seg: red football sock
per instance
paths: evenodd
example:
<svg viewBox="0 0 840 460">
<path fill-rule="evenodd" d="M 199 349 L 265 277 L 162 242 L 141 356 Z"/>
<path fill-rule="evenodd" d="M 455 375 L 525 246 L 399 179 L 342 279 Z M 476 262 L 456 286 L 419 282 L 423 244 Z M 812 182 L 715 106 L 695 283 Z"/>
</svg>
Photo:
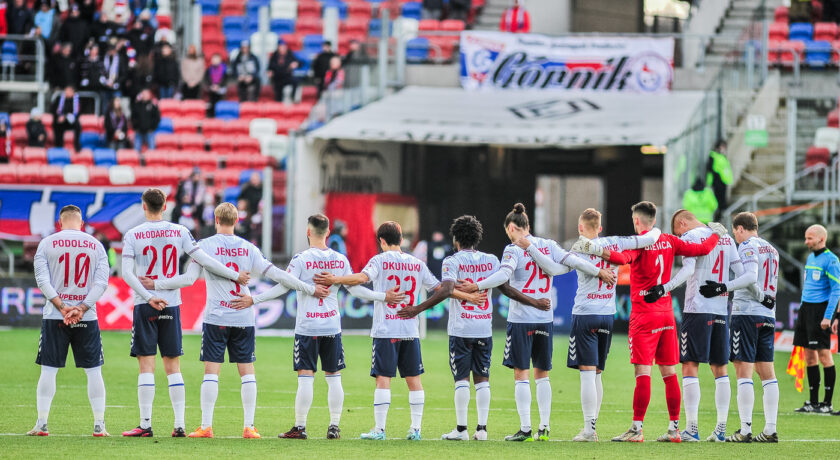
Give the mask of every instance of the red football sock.
<svg viewBox="0 0 840 460">
<path fill-rule="evenodd" d="M 633 409 L 634 413 L 633 420 L 639 422 L 643 421 L 650 401 L 651 391 L 651 379 L 649 375 L 640 375 L 636 377 L 636 383 L 633 400 Z"/>
<path fill-rule="evenodd" d="M 679 382 L 676 374 L 674 374 L 663 378 L 665 389 L 666 400 L 669 414 L 669 420 L 674 421 L 679 420 L 681 399 L 681 394 Z"/>
</svg>

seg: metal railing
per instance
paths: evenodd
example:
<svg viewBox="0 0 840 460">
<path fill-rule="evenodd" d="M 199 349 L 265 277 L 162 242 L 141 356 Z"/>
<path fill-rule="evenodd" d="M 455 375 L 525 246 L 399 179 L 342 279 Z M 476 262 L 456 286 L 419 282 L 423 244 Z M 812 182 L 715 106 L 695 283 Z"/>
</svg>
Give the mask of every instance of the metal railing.
<svg viewBox="0 0 840 460">
<path fill-rule="evenodd" d="M 6 35 L 1 37 L 0 52 L 0 92 L 28 92 L 37 94 L 37 106 L 43 110 L 48 86 L 45 80 L 45 67 L 46 63 L 45 50 L 45 44 L 41 39 L 22 35 Z"/>
</svg>

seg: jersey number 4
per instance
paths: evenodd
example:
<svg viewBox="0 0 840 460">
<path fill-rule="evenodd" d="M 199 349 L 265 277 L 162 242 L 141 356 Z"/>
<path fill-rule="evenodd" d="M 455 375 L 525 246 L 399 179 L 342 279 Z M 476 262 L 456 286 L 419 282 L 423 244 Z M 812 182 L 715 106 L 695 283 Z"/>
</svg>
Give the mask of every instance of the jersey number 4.
<svg viewBox="0 0 840 460">
<path fill-rule="evenodd" d="M 177 251 L 174 245 L 168 244 L 163 247 L 162 252 L 163 259 L 162 262 L 162 273 L 165 278 L 172 278 L 178 270 L 178 258 Z M 156 248 L 152 246 L 146 246 L 142 252 L 143 256 L 152 257 L 145 276 L 151 279 L 157 279 L 157 275 L 152 274 L 157 264 L 158 258 L 158 254 Z"/>
<path fill-rule="evenodd" d="M 74 284 L 79 288 L 84 288 L 86 285 L 89 277 L 90 269 L 90 257 L 86 254 L 82 253 L 77 255 L 75 259 L 74 278 Z M 64 264 L 64 287 L 69 287 L 70 267 L 70 260 L 71 258 L 69 253 L 64 253 L 59 258 L 59 264 Z"/>
</svg>

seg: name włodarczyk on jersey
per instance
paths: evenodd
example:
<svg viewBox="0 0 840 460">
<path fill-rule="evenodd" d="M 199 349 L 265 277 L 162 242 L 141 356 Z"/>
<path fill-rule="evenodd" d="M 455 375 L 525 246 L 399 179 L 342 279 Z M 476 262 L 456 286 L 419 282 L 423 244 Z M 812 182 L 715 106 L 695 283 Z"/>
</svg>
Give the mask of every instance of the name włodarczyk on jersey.
<svg viewBox="0 0 840 460">
<path fill-rule="evenodd" d="M 159 230 L 151 230 L 139 231 L 132 233 L 135 239 L 144 239 L 167 238 L 173 238 L 181 236 L 180 230 L 176 229 L 161 229 Z"/>
</svg>

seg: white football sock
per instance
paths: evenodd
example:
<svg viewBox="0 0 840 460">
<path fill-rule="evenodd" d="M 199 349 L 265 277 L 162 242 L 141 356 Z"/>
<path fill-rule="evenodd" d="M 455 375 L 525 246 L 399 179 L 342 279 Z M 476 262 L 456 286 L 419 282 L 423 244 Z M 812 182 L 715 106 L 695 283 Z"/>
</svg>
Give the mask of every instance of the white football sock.
<svg viewBox="0 0 840 460">
<path fill-rule="evenodd" d="M 382 389 L 376 388 L 374 394 L 374 406 L 375 426 L 377 430 L 385 430 L 388 412 L 391 400 L 391 393 L 390 389 Z"/>
<path fill-rule="evenodd" d="M 205 374 L 202 383 L 200 390 L 200 401 L 202 416 L 201 428 L 204 429 L 212 427 L 214 409 L 218 396 L 218 375 L 214 374 Z"/>
<path fill-rule="evenodd" d="M 765 421 L 765 426 L 763 432 L 768 435 L 776 433 L 776 426 L 779 401 L 779 386 L 776 378 L 762 381 L 763 389 L 763 401 Z"/>
<path fill-rule="evenodd" d="M 741 422 L 741 435 L 751 434 L 752 415 L 754 403 L 754 391 L 752 379 L 745 378 L 743 379 L 739 378 L 738 381 L 737 396 L 737 400 L 739 415 Z"/>
<path fill-rule="evenodd" d="M 596 411 L 596 422 L 599 415 L 603 399 L 603 392 L 602 373 L 596 373 L 595 383 L 596 387 L 597 400 Z"/>
<path fill-rule="evenodd" d="M 538 404 L 538 408 L 540 417 L 540 429 L 550 429 L 551 404 L 552 398 L 550 379 L 547 377 L 535 380 L 536 386 L 536 396 Z"/>
<path fill-rule="evenodd" d="M 37 422 L 38 428 L 47 423 L 52 401 L 56 391 L 56 376 L 59 368 L 41 365 L 41 372 L 36 391 L 37 410 L 38 416 Z"/>
<path fill-rule="evenodd" d="M 421 429 L 425 398 L 425 393 L 422 389 L 418 391 L 409 391 L 409 398 L 411 421 L 411 428 L 417 430 Z"/>
<path fill-rule="evenodd" d="M 488 418 L 491 398 L 490 384 L 486 380 L 486 382 L 475 383 L 476 404 L 477 414 L 477 425 L 486 426 Z"/>
<path fill-rule="evenodd" d="M 254 426 L 254 421 L 256 404 L 257 390 L 257 383 L 254 374 L 247 374 L 241 377 L 241 399 L 243 406 L 244 421 L 243 425 L 245 428 Z M 311 402 L 311 395 L 310 397 L 310 404 Z"/>
<path fill-rule="evenodd" d="M 471 395 L 469 385 L 469 381 L 465 380 L 455 382 L 454 399 L 456 418 L 456 425 L 461 426 L 467 426 L 468 420 L 467 413 L 468 415 L 468 407 Z"/>
<path fill-rule="evenodd" d="M 698 413 L 701 396 L 701 392 L 698 377 L 684 376 L 682 381 L 683 387 L 683 391 L 684 405 L 686 417 L 686 431 L 690 434 L 698 434 Z"/>
<path fill-rule="evenodd" d="M 313 397 L 314 375 L 298 375 L 298 385 L 295 402 L 295 426 L 300 427 L 305 427 L 307 421 L 308 413 L 311 407 Z"/>
<path fill-rule="evenodd" d="M 185 428 L 185 390 L 183 378 L 181 373 L 175 373 L 167 375 L 170 398 L 172 404 L 174 415 L 174 428 Z"/>
<path fill-rule="evenodd" d="M 146 429 L 151 427 L 152 410 L 155 393 L 155 379 L 153 373 L 140 373 L 138 377 L 138 398 L 140 413 L 140 427 Z"/>
<path fill-rule="evenodd" d="M 731 390 L 730 381 L 728 376 L 723 376 L 715 379 L 715 398 L 717 414 L 717 425 L 715 429 L 717 432 L 724 433 L 726 432 L 726 428 L 731 397 Z"/>
<path fill-rule="evenodd" d="M 330 424 L 338 426 L 340 422 L 341 415 L 343 410 L 344 394 L 341 377 L 341 374 L 334 374 L 330 375 L 325 375 L 328 386 L 328 404 L 330 416 Z"/>
<path fill-rule="evenodd" d="M 517 409 L 520 419 L 520 431 L 527 432 L 531 431 L 531 392 L 529 380 L 517 380 L 515 383 L 515 400 Z"/>
<path fill-rule="evenodd" d="M 88 396 L 94 417 L 94 424 L 104 426 L 104 418 L 106 403 L 106 391 L 101 370 L 101 365 L 93 368 L 86 368 L 85 372 L 87 376 L 87 386 Z"/>
<path fill-rule="evenodd" d="M 584 433 L 589 434 L 594 433 L 597 414 L 597 392 L 595 380 L 596 380 L 596 371 L 592 370 L 582 370 L 580 373 L 580 383 L 581 405 L 584 421 Z"/>
</svg>

